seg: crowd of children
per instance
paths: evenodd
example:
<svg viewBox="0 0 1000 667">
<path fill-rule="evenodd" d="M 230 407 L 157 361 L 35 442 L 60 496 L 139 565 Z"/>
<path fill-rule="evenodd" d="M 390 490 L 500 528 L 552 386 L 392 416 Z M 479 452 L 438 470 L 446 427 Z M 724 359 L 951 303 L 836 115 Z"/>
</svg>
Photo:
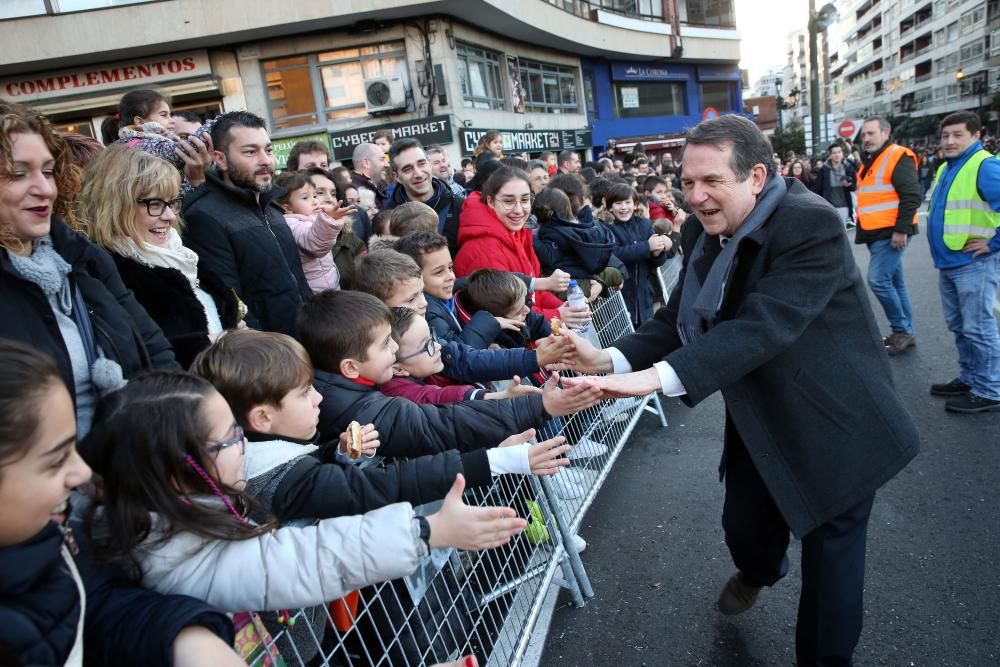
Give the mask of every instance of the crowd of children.
<svg viewBox="0 0 1000 667">
<path fill-rule="evenodd" d="M 562 418 L 598 403 L 601 390 L 582 381 L 564 386 L 548 367 L 572 361 L 574 342 L 550 328 L 554 316 L 570 327 L 587 321 L 590 311 L 565 302 L 569 279 L 579 279 L 591 299 L 621 288 L 636 324 L 651 316 L 656 299 L 649 273 L 677 248 L 677 228 L 653 226 L 648 211 L 680 211 L 658 180 L 644 198 L 625 182 L 587 183 L 566 173 L 539 191 L 523 160 L 504 158 L 498 138 L 476 158 L 481 180 L 464 197 L 449 175 L 445 193 L 418 143 L 396 144 L 387 154 L 398 183 L 383 194 L 384 211 L 364 199 L 373 193 L 325 164 L 277 174 L 264 126 L 244 111 L 223 116 L 183 137 L 173 134 L 168 99 L 148 92 L 125 97 L 104 148 L 82 165 L 47 119 L 28 108 L 0 101 L 0 341 L 0 471 L 2 589 L 0 663 L 238 665 L 247 657 L 231 650 L 236 634 L 259 617 L 270 628 L 283 609 L 317 609 L 304 625 L 322 641 L 324 605 L 363 587 L 411 574 L 432 548 L 491 549 L 513 540 L 528 522 L 511 507 L 472 507 L 462 502 L 464 489 L 488 486 L 497 475 L 557 475 L 575 458 L 595 455 L 560 436 L 536 442 L 535 433 L 555 433 Z M 425 175 L 441 203 L 435 208 L 416 199 Z M 413 508 L 440 500 L 439 510 L 421 515 Z M 376 455 L 385 458 L 380 465 L 357 465 Z M 375 170 L 363 180 L 379 191 Z M 454 258 L 447 232 L 460 244 Z"/>
</svg>

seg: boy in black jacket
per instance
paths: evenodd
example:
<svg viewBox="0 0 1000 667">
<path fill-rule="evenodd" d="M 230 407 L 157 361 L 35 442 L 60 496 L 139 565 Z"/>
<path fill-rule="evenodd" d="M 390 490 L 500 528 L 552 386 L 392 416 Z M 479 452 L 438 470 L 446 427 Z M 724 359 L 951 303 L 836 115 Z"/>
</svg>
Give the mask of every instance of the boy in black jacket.
<svg viewBox="0 0 1000 667">
<path fill-rule="evenodd" d="M 315 295 L 300 312 L 297 324 L 300 338 L 315 367 L 315 385 L 324 398 L 320 406 L 319 429 L 322 440 L 337 438 L 352 421 L 373 425 L 380 432 L 381 451 L 385 456 L 410 457 L 455 449 L 466 451 L 497 445 L 513 434 L 542 426 L 547 416 L 564 416 L 597 403 L 597 392 L 586 384 L 577 392 L 558 388 L 555 381 L 548 383 L 542 394 L 501 401 L 465 401 L 443 405 L 418 405 L 402 398 L 390 398 L 378 391 L 378 385 L 391 379 L 398 347 L 391 337 L 391 315 L 389 309 L 375 297 L 362 293 L 331 290 Z"/>
<path fill-rule="evenodd" d="M 316 445 L 317 426 L 322 398 L 313 387 L 313 371 L 308 355 L 298 342 L 282 334 L 243 330 L 230 333 L 198 356 L 190 371 L 209 380 L 229 403 L 249 442 L 246 449 L 247 490 L 281 521 L 303 518 L 326 518 L 359 514 L 397 502 L 407 501 L 416 506 L 444 498 L 459 472 L 465 474 L 467 487 L 488 485 L 495 474 L 516 472 L 550 474 L 565 463 L 557 457 L 569 448 L 554 439 L 531 447 L 527 444 L 495 450 L 478 449 L 465 453 L 452 450 L 380 467 L 357 468 L 346 457 L 349 435 L 343 432 L 338 439 Z M 379 445 L 379 434 L 370 423 L 363 428 L 364 454 L 372 456 Z"/>
</svg>

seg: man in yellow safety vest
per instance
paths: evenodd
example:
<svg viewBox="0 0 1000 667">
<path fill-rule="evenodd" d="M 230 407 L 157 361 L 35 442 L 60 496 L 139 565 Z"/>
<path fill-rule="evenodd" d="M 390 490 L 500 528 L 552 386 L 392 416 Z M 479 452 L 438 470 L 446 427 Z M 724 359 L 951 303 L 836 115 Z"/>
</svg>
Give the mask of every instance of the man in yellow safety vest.
<svg viewBox="0 0 1000 667">
<path fill-rule="evenodd" d="M 909 236 L 917 233 L 916 211 L 923 200 L 917 172 L 917 159 L 913 151 L 889 141 L 891 126 L 885 118 L 874 115 L 863 122 L 861 133 L 863 147 L 867 156 L 858 174 L 858 224 L 854 242 L 866 244 L 871 254 L 867 278 L 869 286 L 882 306 L 892 331 L 885 339 L 886 350 L 891 355 L 899 354 L 916 343 L 911 306 L 903 274 L 902 258 Z"/>
<path fill-rule="evenodd" d="M 946 323 L 955 336 L 959 359 L 959 376 L 950 382 L 931 385 L 930 394 L 951 398 L 945 404 L 946 410 L 958 413 L 975 413 L 1000 410 L 1000 341 L 994 309 L 1000 277 L 1000 160 L 984 149 L 980 141 L 980 118 L 974 112 L 960 111 L 948 115 L 941 123 L 941 145 L 946 160 L 937 170 L 928 211 L 928 235 L 933 262 L 940 272 L 939 286 Z"/>
</svg>

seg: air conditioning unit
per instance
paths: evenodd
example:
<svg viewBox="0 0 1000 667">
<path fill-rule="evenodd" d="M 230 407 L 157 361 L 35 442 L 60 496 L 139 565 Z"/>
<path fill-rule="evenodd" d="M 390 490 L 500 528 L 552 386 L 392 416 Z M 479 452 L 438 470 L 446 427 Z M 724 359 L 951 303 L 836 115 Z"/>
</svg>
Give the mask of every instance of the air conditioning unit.
<svg viewBox="0 0 1000 667">
<path fill-rule="evenodd" d="M 364 83 L 366 109 L 368 113 L 374 113 L 401 109 L 406 107 L 406 93 L 403 81 L 399 75 L 366 79 Z"/>
</svg>

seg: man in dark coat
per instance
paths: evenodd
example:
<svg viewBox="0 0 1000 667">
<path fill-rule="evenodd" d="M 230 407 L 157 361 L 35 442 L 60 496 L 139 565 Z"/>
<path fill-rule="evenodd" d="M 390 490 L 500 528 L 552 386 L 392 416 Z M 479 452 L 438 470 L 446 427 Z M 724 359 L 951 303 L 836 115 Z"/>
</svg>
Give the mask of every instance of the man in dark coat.
<svg viewBox="0 0 1000 667">
<path fill-rule="evenodd" d="M 409 201 L 420 201 L 433 208 L 439 217 L 438 232 L 445 236 L 452 256 L 458 252 L 458 234 L 459 218 L 464 202 L 464 197 L 457 196 L 445 182 L 433 176 L 430 162 L 427 157 L 420 142 L 415 139 L 407 138 L 395 141 L 390 150 L 390 166 L 397 181 L 397 185 L 385 202 L 385 210 L 390 209 Z"/>
<path fill-rule="evenodd" d="M 270 140 L 262 119 L 247 112 L 231 112 L 221 116 L 213 126 L 212 135 L 217 171 L 208 172 L 205 184 L 185 196 L 183 211 L 185 222 L 184 243 L 199 255 L 200 264 L 216 276 L 246 304 L 249 311 L 244 319 L 251 328 L 292 334 L 298 309 L 312 294 L 303 272 L 296 242 L 275 199 L 285 191 L 273 185 L 275 161 Z"/>
<path fill-rule="evenodd" d="M 689 218 L 683 231 L 685 269 L 669 304 L 636 332 L 601 352 L 571 333 L 580 355 L 579 369 L 623 373 L 595 379 L 609 395 L 640 395 L 659 390 L 692 406 L 720 390 L 726 403 L 725 447 L 720 469 L 727 485 L 722 521 L 726 540 L 738 572 L 726 583 L 718 602 L 721 612 L 734 615 L 752 607 L 762 586 L 772 586 L 787 573 L 789 532 L 802 540 L 802 586 L 796 635 L 798 665 L 849 665 L 862 627 L 865 547 L 868 520 L 876 490 L 898 473 L 917 454 L 918 432 L 896 391 L 866 291 L 836 211 L 796 180 L 775 176 L 770 143 L 751 122 L 731 114 L 702 123 L 687 134 L 682 185 L 696 216 Z"/>
<path fill-rule="evenodd" d="M 840 216 L 846 228 L 851 228 L 855 226 L 851 218 L 852 205 L 851 192 L 855 191 L 857 183 L 856 171 L 850 161 L 845 161 L 842 147 L 836 143 L 829 146 L 829 159 L 823 163 L 814 185 L 814 191 L 821 196 L 835 208 Z"/>
</svg>

